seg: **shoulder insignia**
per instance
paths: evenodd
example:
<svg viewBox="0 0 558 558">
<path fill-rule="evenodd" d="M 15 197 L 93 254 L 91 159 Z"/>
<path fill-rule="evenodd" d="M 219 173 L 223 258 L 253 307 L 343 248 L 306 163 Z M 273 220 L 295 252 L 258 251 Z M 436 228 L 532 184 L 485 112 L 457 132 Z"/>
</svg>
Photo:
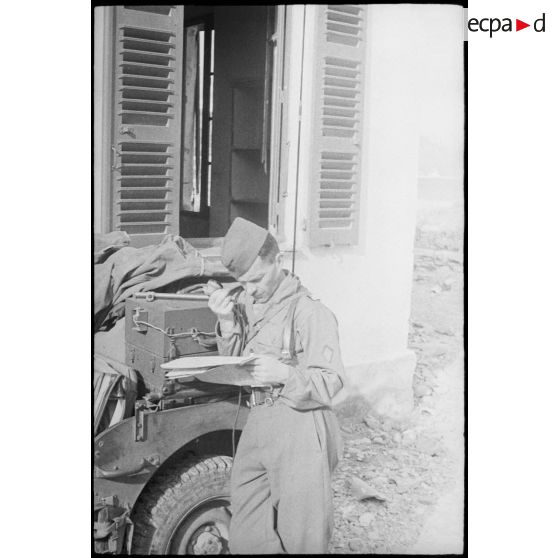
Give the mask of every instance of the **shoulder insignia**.
<svg viewBox="0 0 558 558">
<path fill-rule="evenodd" d="M 332 348 L 327 345 L 326 345 L 323 350 L 323 355 L 325 359 L 328 363 L 331 363 L 333 356 L 334 352 Z"/>
</svg>

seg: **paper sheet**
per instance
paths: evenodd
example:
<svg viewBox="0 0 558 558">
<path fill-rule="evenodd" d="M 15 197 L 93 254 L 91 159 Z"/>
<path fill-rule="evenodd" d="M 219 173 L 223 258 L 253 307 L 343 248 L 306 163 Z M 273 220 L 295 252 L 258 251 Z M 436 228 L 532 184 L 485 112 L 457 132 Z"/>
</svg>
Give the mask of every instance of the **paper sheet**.
<svg viewBox="0 0 558 558">
<path fill-rule="evenodd" d="M 197 370 L 214 368 L 219 366 L 244 364 L 255 357 L 249 356 L 192 356 L 190 357 L 182 357 L 161 365 L 161 368 L 168 370 Z"/>
<path fill-rule="evenodd" d="M 194 377 L 201 381 L 212 383 L 242 386 L 250 386 L 255 387 L 263 385 L 257 383 L 252 376 L 243 365 L 252 360 L 253 356 L 202 356 L 198 357 L 185 357 L 177 359 L 161 365 L 162 368 L 167 370 L 164 377 L 171 379 Z"/>
<path fill-rule="evenodd" d="M 204 382 L 222 384 L 242 386 L 261 387 L 264 385 L 257 382 L 244 366 L 240 365 L 224 365 L 208 370 L 205 372 L 195 375 L 197 379 Z"/>
</svg>

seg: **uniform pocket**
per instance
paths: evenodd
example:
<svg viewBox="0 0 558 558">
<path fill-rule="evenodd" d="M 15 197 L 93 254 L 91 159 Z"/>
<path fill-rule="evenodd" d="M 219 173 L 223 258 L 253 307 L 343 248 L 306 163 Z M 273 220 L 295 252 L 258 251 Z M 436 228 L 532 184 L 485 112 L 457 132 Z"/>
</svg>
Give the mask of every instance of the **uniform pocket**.
<svg viewBox="0 0 558 558">
<path fill-rule="evenodd" d="M 315 436 L 319 451 L 322 452 L 326 449 L 326 435 L 324 418 L 321 412 L 313 411 L 309 411 L 312 415 L 314 426 Z"/>
<path fill-rule="evenodd" d="M 319 410 L 312 412 L 313 416 L 316 435 L 316 442 L 322 455 L 326 456 L 330 472 L 334 472 L 333 471 L 343 456 L 343 441 L 336 417 L 331 410 Z"/>
</svg>

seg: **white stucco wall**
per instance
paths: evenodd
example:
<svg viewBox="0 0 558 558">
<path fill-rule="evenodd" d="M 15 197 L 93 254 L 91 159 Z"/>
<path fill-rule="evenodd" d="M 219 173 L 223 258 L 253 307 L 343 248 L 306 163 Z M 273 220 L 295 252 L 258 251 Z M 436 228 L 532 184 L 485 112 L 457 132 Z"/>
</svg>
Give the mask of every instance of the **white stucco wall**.
<svg viewBox="0 0 558 558">
<path fill-rule="evenodd" d="M 314 58 L 313 38 L 316 5 L 292 6 L 292 53 L 289 69 L 289 98 L 291 110 L 289 124 L 290 151 L 285 250 L 292 249 L 295 227 L 296 231 L 295 273 L 338 317 L 343 358 L 354 384 L 362 391 L 369 393 L 391 382 L 396 389 L 410 390 L 415 360 L 407 345 L 412 286 L 413 250 L 417 203 L 417 176 L 420 132 L 426 121 L 424 108 L 430 101 L 429 82 L 443 48 L 454 48 L 461 41 L 458 8 L 441 6 L 403 5 L 367 5 L 367 43 L 363 116 L 362 177 L 359 241 L 357 246 L 308 249 L 304 224 L 308 211 L 308 189 L 310 185 L 310 145 L 312 97 L 311 81 Z M 301 147 L 298 174 L 298 207 L 296 227 L 294 221 L 297 175 L 296 165 L 297 115 L 303 49 L 304 53 Z M 429 37 L 438 25 L 451 25 L 443 41 L 431 41 Z M 293 261 L 287 256 L 287 266 Z M 454 70 L 459 74 L 461 65 Z"/>
<path fill-rule="evenodd" d="M 307 213 L 308 187 L 310 183 L 310 161 L 307 149 L 310 143 L 312 94 L 310 83 L 314 52 L 312 41 L 316 6 L 308 5 L 306 9 L 305 52 L 301 152 L 298 181 L 299 185 L 295 273 L 334 311 L 339 321 L 343 357 L 347 367 L 400 358 L 406 354 L 412 280 L 413 248 L 416 200 L 418 141 L 418 123 L 415 91 L 418 75 L 413 45 L 417 32 L 412 17 L 402 17 L 398 6 L 368 6 L 368 16 L 363 135 L 363 163 L 359 244 L 353 247 L 308 248 L 303 227 Z M 298 106 L 300 60 L 294 59 L 290 67 L 290 106 Z M 289 196 L 287 213 L 293 226 L 296 174 L 296 165 L 292 156 L 290 162 L 292 178 L 289 182 Z M 294 6 L 293 41 L 302 42 L 303 6 Z M 296 145 L 296 114 L 292 114 L 290 130 L 291 144 Z M 293 48 L 293 52 L 302 53 L 301 47 Z"/>
</svg>

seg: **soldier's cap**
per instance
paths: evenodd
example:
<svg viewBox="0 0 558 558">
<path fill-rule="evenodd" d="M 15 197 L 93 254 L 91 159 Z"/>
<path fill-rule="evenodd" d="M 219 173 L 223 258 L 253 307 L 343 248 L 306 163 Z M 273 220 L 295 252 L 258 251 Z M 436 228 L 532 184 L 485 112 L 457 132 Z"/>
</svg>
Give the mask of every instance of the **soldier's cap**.
<svg viewBox="0 0 558 558">
<path fill-rule="evenodd" d="M 231 225 L 224 238 L 221 253 L 221 259 L 223 264 L 231 273 L 236 279 L 248 271 L 256 259 L 268 235 L 268 231 L 252 222 L 237 216 Z"/>
</svg>

